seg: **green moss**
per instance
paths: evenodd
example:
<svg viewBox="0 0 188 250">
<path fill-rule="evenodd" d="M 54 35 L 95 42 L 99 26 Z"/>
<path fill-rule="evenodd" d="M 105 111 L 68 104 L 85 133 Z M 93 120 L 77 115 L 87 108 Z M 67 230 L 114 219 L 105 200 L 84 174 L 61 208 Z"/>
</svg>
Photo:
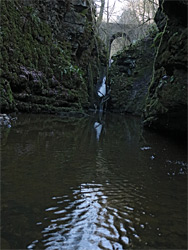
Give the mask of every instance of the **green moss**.
<svg viewBox="0 0 188 250">
<path fill-rule="evenodd" d="M 9 105 L 11 108 L 13 105 L 14 100 L 12 91 L 10 85 L 8 81 L 4 79 L 3 80 L 2 78 L 0 87 L 1 91 L 1 105 L 7 103 L 5 104 Z"/>
<path fill-rule="evenodd" d="M 88 13 L 88 9 L 83 9 L 85 10 L 82 10 L 81 14 L 84 16 L 86 16 Z"/>
<path fill-rule="evenodd" d="M 158 32 L 160 33 L 157 33 L 153 41 L 153 46 L 156 47 L 159 45 L 161 37 L 163 36 L 163 32 Z"/>
<path fill-rule="evenodd" d="M 12 91 L 9 84 L 7 86 L 7 91 L 8 99 L 11 105 L 13 102 L 13 98 Z"/>
<path fill-rule="evenodd" d="M 1 41 L 3 45 L 2 50 L 2 55 L 0 55 L 0 59 L 2 59 L 2 76 L 8 81 L 7 86 L 3 85 L 1 89 L 6 89 L 6 96 L 4 99 L 7 106 L 7 103 L 14 104 L 14 100 L 12 90 L 20 92 L 25 91 L 32 94 L 36 92 L 40 94 L 44 88 L 47 94 L 53 77 L 57 80 L 53 87 L 61 86 L 70 90 L 69 97 L 71 101 L 77 103 L 76 107 L 80 109 L 83 105 L 88 106 L 88 91 L 85 79 L 86 71 L 76 64 L 71 55 L 72 51 L 71 43 L 67 42 L 57 41 L 52 35 L 51 27 L 44 21 L 40 18 L 39 14 L 35 8 L 24 4 L 18 0 L 1 0 L 1 20 L 2 26 L 1 35 Z M 27 71 L 36 74 L 40 71 L 42 75 L 38 84 L 33 80 L 29 80 L 29 86 L 27 80 L 32 78 L 30 73 L 29 74 L 24 72 L 23 68 Z M 29 112 L 31 108 L 28 103 L 24 109 Z M 81 15 L 87 15 L 88 10 L 84 10 Z M 91 24 L 88 23 L 88 27 L 92 29 Z M 59 90 L 57 95 L 62 94 Z M 21 109 L 21 104 L 17 107 Z M 46 110 L 51 107 L 45 107 Z"/>
</svg>

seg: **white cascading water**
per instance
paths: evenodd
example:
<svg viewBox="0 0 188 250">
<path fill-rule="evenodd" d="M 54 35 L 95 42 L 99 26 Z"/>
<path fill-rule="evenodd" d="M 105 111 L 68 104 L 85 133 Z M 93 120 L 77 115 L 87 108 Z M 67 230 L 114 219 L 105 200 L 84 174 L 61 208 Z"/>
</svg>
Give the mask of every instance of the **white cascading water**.
<svg viewBox="0 0 188 250">
<path fill-rule="evenodd" d="M 104 97 L 106 94 L 106 75 L 105 77 L 104 75 L 102 84 L 98 91 L 98 96 L 100 97 Z M 111 67 L 111 64 L 115 61 L 113 59 L 109 59 L 109 67 Z"/>
<path fill-rule="evenodd" d="M 106 95 L 106 76 L 104 76 L 102 84 L 98 91 L 99 98 L 100 97 L 102 97 Z"/>
<path fill-rule="evenodd" d="M 113 59 L 109 59 L 109 67 L 111 67 L 111 64 L 115 61 Z"/>
<path fill-rule="evenodd" d="M 102 112 L 103 112 L 103 106 L 104 102 L 105 102 L 109 99 L 105 99 L 106 97 L 108 98 L 108 95 L 110 91 L 107 93 L 106 79 L 106 75 L 105 77 L 104 75 L 102 83 L 97 93 L 98 93 L 98 96 L 101 97 L 101 101 L 99 107 L 99 111 Z M 114 60 L 113 59 L 109 59 L 109 68 L 110 68 L 112 63 L 113 63 Z"/>
</svg>

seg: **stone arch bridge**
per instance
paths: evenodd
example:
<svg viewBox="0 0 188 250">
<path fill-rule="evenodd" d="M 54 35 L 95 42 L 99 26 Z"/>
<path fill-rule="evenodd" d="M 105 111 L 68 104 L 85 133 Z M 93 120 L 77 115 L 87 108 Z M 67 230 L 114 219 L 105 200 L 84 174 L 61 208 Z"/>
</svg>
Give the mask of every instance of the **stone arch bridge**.
<svg viewBox="0 0 188 250">
<path fill-rule="evenodd" d="M 114 40 L 119 37 L 121 37 L 125 38 L 131 43 L 135 40 L 139 39 L 138 38 L 139 31 L 139 27 L 133 24 L 114 23 L 109 23 L 103 22 L 100 27 L 100 29 L 99 33 L 103 41 L 105 41 L 106 44 L 110 44 L 111 45 L 113 41 Z"/>
</svg>

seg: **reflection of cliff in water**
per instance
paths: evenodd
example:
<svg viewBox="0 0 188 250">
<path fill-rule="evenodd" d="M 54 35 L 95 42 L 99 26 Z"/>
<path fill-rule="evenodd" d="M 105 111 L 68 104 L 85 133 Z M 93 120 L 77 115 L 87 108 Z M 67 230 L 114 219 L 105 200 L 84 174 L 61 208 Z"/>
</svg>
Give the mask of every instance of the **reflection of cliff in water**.
<svg viewBox="0 0 188 250">
<path fill-rule="evenodd" d="M 185 245 L 184 237 L 186 230 L 186 184 L 186 151 L 181 145 L 155 133 L 146 131 L 143 133 L 139 118 L 104 113 L 101 117 L 94 115 L 86 118 L 72 119 L 50 116 L 20 115 L 15 125 L 11 127 L 5 137 L 3 131 L 2 156 L 2 194 L 1 198 L 2 216 L 1 224 L 3 229 L 2 238 L 9 242 L 9 249 L 25 249 L 27 245 L 33 248 L 43 249 L 48 246 L 54 249 L 80 249 L 91 249 L 92 244 L 99 245 L 97 249 L 101 249 L 100 243 L 107 247 L 107 242 L 113 247 L 117 246 L 121 249 L 134 248 L 144 248 L 145 241 L 154 250 L 159 242 L 163 246 L 168 246 L 169 242 L 176 247 Z M 96 123 L 103 127 L 98 135 L 95 127 Z M 169 231 L 175 235 L 174 239 L 170 240 Z M 159 227 L 159 231 L 151 230 Z M 171 220 L 172 226 L 168 227 Z M 71 243 L 75 247 L 70 247 Z M 173 215 L 169 214 L 170 210 Z"/>
</svg>

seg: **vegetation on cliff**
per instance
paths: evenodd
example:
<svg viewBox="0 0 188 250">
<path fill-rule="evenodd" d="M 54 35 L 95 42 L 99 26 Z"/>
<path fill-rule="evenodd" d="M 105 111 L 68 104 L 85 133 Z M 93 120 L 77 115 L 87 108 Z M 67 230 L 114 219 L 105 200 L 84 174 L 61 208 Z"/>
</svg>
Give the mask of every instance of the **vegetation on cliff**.
<svg viewBox="0 0 188 250">
<path fill-rule="evenodd" d="M 136 44 L 126 47 L 122 52 L 112 58 L 114 61 L 110 69 L 110 80 L 111 94 L 111 98 L 109 102 L 109 109 L 114 112 L 119 112 L 130 113 L 138 115 L 142 114 L 145 103 L 148 87 L 151 79 L 152 71 L 152 66 L 154 58 L 155 50 L 153 43 L 153 37 L 155 33 L 149 35 L 143 39 L 139 40 Z"/>
<path fill-rule="evenodd" d="M 155 17 L 158 28 L 158 33 L 152 33 L 146 36 L 149 29 L 157 6 L 156 1 L 139 0 L 139 10 L 129 2 L 129 9 L 124 12 L 119 20 L 124 20 L 124 30 L 115 33 L 112 28 L 118 26 L 111 22 L 109 2 L 106 11 L 107 24 L 106 33 L 106 48 L 99 37 L 102 26 L 102 16 L 105 12 L 105 0 L 101 1 L 101 6 L 98 21 L 95 17 L 95 9 L 91 1 L 61 0 L 50 1 L 32 0 L 1 0 L 1 34 L 0 41 L 1 49 L 0 58 L 2 62 L 0 66 L 1 82 L 0 86 L 1 96 L 1 112 L 8 112 L 13 111 L 59 113 L 66 111 L 82 111 L 94 106 L 100 99 L 97 93 L 100 84 L 99 80 L 101 76 L 100 72 L 106 67 L 108 90 L 106 91 L 111 96 L 108 106 L 109 110 L 116 112 L 122 112 L 142 115 L 144 125 L 151 127 L 162 129 L 186 131 L 187 127 L 187 83 L 187 1 L 174 1 L 171 5 L 167 0 L 159 1 L 159 8 Z M 110 50 L 115 40 L 118 44 L 121 38 L 122 44 L 128 41 L 131 45 L 123 49 L 120 53 L 113 57 L 113 63 L 108 77 L 108 64 L 106 58 L 111 56 Z M 137 20 L 136 24 L 138 29 L 143 24 L 145 28 L 141 32 L 145 37 L 135 42 L 137 35 L 128 23 L 135 18 Z"/>
<path fill-rule="evenodd" d="M 49 1 L 43 2 L 32 1 L 32 2 L 13 0 L 1 0 L 1 11 L 2 15 L 1 20 L 1 58 L 2 62 L 1 67 L 1 111 L 5 111 L 44 112 L 53 113 L 65 111 L 81 111 L 89 106 L 89 95 L 91 95 L 90 87 L 88 83 L 88 61 L 92 57 L 98 57 L 94 51 L 96 46 L 93 34 L 91 15 L 89 11 L 89 6 L 85 7 L 77 12 L 74 8 L 67 5 L 65 1 L 62 1 L 61 11 L 58 12 L 58 6 L 56 6 L 57 10 L 53 14 L 57 16 L 45 15 L 51 7 Z M 70 23 L 73 18 L 75 23 L 80 22 L 74 31 L 70 27 L 66 30 L 62 27 L 58 30 L 58 26 L 60 22 L 58 15 L 62 15 L 63 20 Z M 87 39 L 84 43 L 84 49 L 82 47 L 75 49 L 74 44 L 71 40 L 75 35 L 79 36 L 77 40 L 82 39 Z M 90 69 L 93 71 L 93 75 L 97 78 L 99 61 L 90 65 Z M 69 21 L 65 14 L 69 15 Z M 69 37 L 65 36 L 69 33 Z"/>
<path fill-rule="evenodd" d="M 176 130 L 185 133 L 187 129 L 187 36 L 188 32 L 186 19 L 187 13 L 186 9 L 187 3 L 182 1 L 175 1 L 170 3 L 164 0 L 164 4 L 160 6 L 156 15 L 155 19 L 159 29 L 159 33 L 157 38 L 158 44 L 157 52 L 155 60 L 152 80 L 149 89 L 143 116 L 144 120 L 144 125 L 159 129 L 166 129 L 172 131 Z"/>
<path fill-rule="evenodd" d="M 184 134 L 187 130 L 187 36 L 188 32 L 187 27 L 187 2 L 183 1 L 178 1 L 170 2 L 165 0 L 160 2 L 160 6 L 154 18 L 159 30 L 149 45 L 146 38 L 140 41 L 141 45 L 137 42 L 135 47 L 131 45 L 128 49 L 124 49 L 120 54 L 114 57 L 114 62 L 112 65 L 110 76 L 111 92 L 111 98 L 109 106 L 112 111 L 130 113 L 142 115 L 144 126 L 150 127 L 163 130 L 183 132 Z M 155 55 L 151 52 L 155 48 Z"/>
</svg>

